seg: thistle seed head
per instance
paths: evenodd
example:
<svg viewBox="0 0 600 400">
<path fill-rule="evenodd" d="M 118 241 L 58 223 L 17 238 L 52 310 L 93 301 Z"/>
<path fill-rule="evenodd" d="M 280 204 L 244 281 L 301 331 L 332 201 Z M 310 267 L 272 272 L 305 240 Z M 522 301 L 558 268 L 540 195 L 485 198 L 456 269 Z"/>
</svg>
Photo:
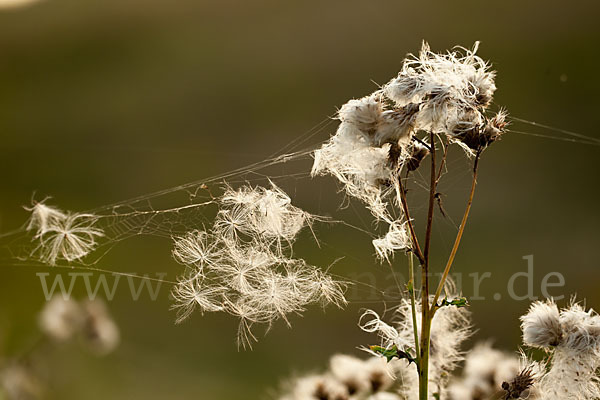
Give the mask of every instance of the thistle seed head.
<svg viewBox="0 0 600 400">
<path fill-rule="evenodd" d="M 532 365 L 519 372 L 519 374 L 509 382 L 503 382 L 501 386 L 504 391 L 506 392 L 505 397 L 506 400 L 511 399 L 517 399 L 521 398 L 528 389 L 530 389 L 535 382 L 536 377 Z"/>
</svg>

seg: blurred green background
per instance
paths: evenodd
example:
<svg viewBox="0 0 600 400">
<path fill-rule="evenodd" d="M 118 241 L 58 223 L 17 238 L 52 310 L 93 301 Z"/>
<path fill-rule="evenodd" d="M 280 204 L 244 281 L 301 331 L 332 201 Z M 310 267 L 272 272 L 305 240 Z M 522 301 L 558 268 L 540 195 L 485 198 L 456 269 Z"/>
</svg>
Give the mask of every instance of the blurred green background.
<svg viewBox="0 0 600 400">
<path fill-rule="evenodd" d="M 0 233 L 19 227 L 28 216 L 22 206 L 48 195 L 63 209 L 84 210 L 216 174 L 266 158 L 328 116 L 350 98 L 366 95 L 396 74 L 406 53 L 418 51 L 422 40 L 427 40 L 436 52 L 481 40 L 480 54 L 498 70 L 496 101 L 516 116 L 599 138 L 597 124 L 600 105 L 598 3 L 589 1 L 464 1 L 442 2 L 359 1 L 272 1 L 42 0 L 30 6 L 0 10 Z M 288 374 L 324 367 L 330 354 L 340 351 L 359 354 L 355 347 L 376 340 L 356 327 L 361 307 L 384 311 L 380 298 L 355 293 L 347 310 L 310 310 L 301 318 L 293 318 L 293 330 L 279 324 L 250 351 L 238 353 L 234 341 L 236 322 L 225 315 L 196 316 L 176 327 L 165 287 L 155 303 L 146 296 L 134 303 L 123 285 L 109 306 L 122 331 L 122 346 L 106 358 L 93 357 L 72 345 L 47 350 L 44 367 L 51 383 L 48 399 L 264 399 Z M 600 309 L 598 254 L 599 147 L 510 133 L 485 154 L 475 203 L 455 269 L 465 274 L 490 270 L 494 277 L 483 282 L 480 293 L 487 301 L 474 301 L 471 307 L 477 331 L 474 340 L 493 337 L 498 346 L 513 351 L 520 342 L 517 318 L 528 308 L 528 302 L 509 299 L 505 288 L 511 275 L 526 268 L 523 256 L 534 254 L 536 296 L 545 273 L 558 270 L 565 276 L 565 288 L 553 288 L 553 295 L 576 294 L 594 308 Z M 36 336 L 36 314 L 44 302 L 36 269 L 9 265 L 0 265 L 0 357 L 18 356 Z M 330 263 L 342 252 L 355 253 L 335 265 L 333 272 L 355 279 L 361 271 L 373 272 L 381 289 L 390 285 L 389 268 L 375 263 L 368 238 L 352 232 L 328 229 L 321 233 L 332 249 L 300 244 L 299 254 L 315 262 Z M 168 239 L 136 238 L 116 247 L 113 256 L 100 262 L 102 268 L 138 273 L 167 272 L 170 280 L 181 270 L 170 258 Z M 332 214 L 341 202 L 333 180 L 316 180 L 319 196 L 314 195 L 310 180 L 292 184 L 302 206 L 312 212 Z M 453 218 L 458 221 L 469 182 L 466 162 L 456 161 L 466 172 L 444 187 Z M 439 266 L 452 242 L 452 227 L 447 221 L 439 224 L 435 257 Z M 312 141 L 325 140 L 336 128 L 332 123 Z M 545 134 L 552 133 L 515 123 L 514 129 Z M 347 217 L 360 226 L 360 217 L 349 211 Z M 396 268 L 404 271 L 403 257 L 397 257 Z M 526 291 L 525 282 L 519 281 L 519 293 Z M 474 295 L 465 283 L 465 294 Z"/>
</svg>

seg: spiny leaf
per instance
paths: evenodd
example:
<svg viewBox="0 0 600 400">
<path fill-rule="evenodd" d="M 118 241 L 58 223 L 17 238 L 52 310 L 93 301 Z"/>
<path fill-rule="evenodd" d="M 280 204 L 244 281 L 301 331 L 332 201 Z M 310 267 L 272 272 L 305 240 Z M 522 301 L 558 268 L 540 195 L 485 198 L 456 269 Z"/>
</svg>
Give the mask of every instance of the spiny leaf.
<svg viewBox="0 0 600 400">
<path fill-rule="evenodd" d="M 395 345 L 389 348 L 385 348 L 380 346 L 374 346 L 369 347 L 374 352 L 386 358 L 389 363 L 394 357 L 401 359 L 406 359 L 410 363 L 414 362 L 416 364 L 415 358 L 408 352 L 400 350 Z"/>
<path fill-rule="evenodd" d="M 437 304 L 437 307 L 440 308 L 446 306 L 455 306 L 459 308 L 465 307 L 469 306 L 467 298 L 463 297 L 459 297 L 461 298 L 457 298 L 450 300 L 446 298 L 444 298 L 441 302 L 441 304 Z"/>
</svg>

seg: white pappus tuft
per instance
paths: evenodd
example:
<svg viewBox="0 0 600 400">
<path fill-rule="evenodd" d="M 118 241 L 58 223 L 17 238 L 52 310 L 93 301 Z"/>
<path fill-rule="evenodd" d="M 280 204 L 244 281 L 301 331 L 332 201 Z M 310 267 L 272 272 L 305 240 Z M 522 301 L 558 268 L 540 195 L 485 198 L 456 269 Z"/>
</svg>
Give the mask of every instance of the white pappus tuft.
<svg viewBox="0 0 600 400">
<path fill-rule="evenodd" d="M 389 257 L 394 254 L 395 251 L 400 250 L 409 249 L 411 246 L 411 240 L 406 227 L 406 223 L 399 221 L 394 221 L 390 224 L 388 233 L 382 238 L 374 239 L 372 242 L 378 257 L 381 261 L 389 261 Z"/>
<path fill-rule="evenodd" d="M 27 209 L 32 213 L 26 229 L 35 232 L 33 239 L 37 244 L 31 255 L 50 265 L 56 265 L 57 260 L 75 261 L 83 258 L 96 248 L 98 238 L 104 236 L 103 231 L 95 225 L 98 219 L 96 215 L 64 212 L 41 203 L 37 203 L 32 207 Z"/>
<path fill-rule="evenodd" d="M 539 301 L 532 303 L 527 314 L 521 317 L 521 327 L 523 334 L 523 343 L 531 347 L 548 348 L 558 345 L 561 340 L 563 335 L 560 321 L 560 317 L 558 308 L 552 300 L 544 302 Z"/>
<path fill-rule="evenodd" d="M 256 339 L 251 329 L 254 324 L 264 324 L 268 329 L 275 321 L 282 319 L 289 325 L 288 315 L 302 312 L 309 303 L 332 304 L 341 307 L 347 303 L 344 296 L 345 284 L 335 280 L 328 274 L 300 259 L 291 258 L 291 247 L 301 229 L 309 225 L 312 219 L 311 215 L 292 205 L 289 196 L 273 184 L 271 188 L 243 186 L 236 191 L 227 185 L 224 193 L 218 200 L 220 208 L 210 231 L 192 231 L 180 237 L 174 238 L 174 258 L 186 266 L 186 271 L 171 291 L 175 301 L 173 308 L 178 311 L 177 322 L 183 321 L 197 308 L 201 313 L 223 311 L 239 318 L 238 344 L 247 347 Z"/>
</svg>

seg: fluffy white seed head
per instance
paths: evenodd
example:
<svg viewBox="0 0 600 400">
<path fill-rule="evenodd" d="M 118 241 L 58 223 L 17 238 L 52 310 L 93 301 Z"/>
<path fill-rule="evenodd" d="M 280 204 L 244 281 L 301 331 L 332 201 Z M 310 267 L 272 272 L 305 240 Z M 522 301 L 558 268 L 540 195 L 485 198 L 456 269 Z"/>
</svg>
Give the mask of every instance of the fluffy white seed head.
<svg viewBox="0 0 600 400">
<path fill-rule="evenodd" d="M 370 95 L 349 101 L 339 109 L 338 117 L 341 121 L 335 134 L 319 149 L 315 151 L 312 175 L 331 175 L 339 180 L 347 194 L 362 201 L 377 219 L 393 220 L 388 197 L 396 191 L 390 190 L 403 168 L 412 171 L 420 164 L 413 159 L 414 143 L 418 141 L 418 133 L 428 132 L 446 136 L 450 142 L 459 144 L 470 156 L 478 153 L 500 137 L 506 125 L 504 111 L 490 119 L 484 114 L 491 101 L 496 87 L 494 82 L 495 74 L 484 60 L 476 55 L 478 43 L 471 50 L 459 48 L 445 54 L 434 53 L 425 42 L 418 56 L 407 57 L 398 76 Z M 420 159 L 427 154 L 421 153 Z"/>
<path fill-rule="evenodd" d="M 361 99 L 349 101 L 341 107 L 338 113 L 338 117 L 340 121 L 354 125 L 357 129 L 367 137 L 375 132 L 378 128 L 382 121 L 384 108 L 382 103 L 380 101 L 380 96 L 372 95 Z"/>
<path fill-rule="evenodd" d="M 363 201 L 376 217 L 381 218 L 387 216 L 386 206 L 382 198 L 383 194 L 379 182 L 390 180 L 391 176 L 391 171 L 387 165 L 390 145 L 386 144 L 380 147 L 372 145 L 365 136 L 356 126 L 346 122 L 342 122 L 339 127 L 335 136 L 327 143 L 314 153 L 314 162 L 311 175 L 319 175 L 330 174 L 334 176 L 343 184 L 347 194 Z"/>
<path fill-rule="evenodd" d="M 26 229 L 34 232 L 33 240 L 37 244 L 31 255 L 50 265 L 55 265 L 58 260 L 75 261 L 83 258 L 96 248 L 98 244 L 97 240 L 105 234 L 96 225 L 98 217 L 92 214 L 83 214 L 63 212 L 57 209 L 38 202 L 30 210 L 32 214 Z"/>
<path fill-rule="evenodd" d="M 173 256 L 186 267 L 186 271 L 171 291 L 175 302 L 173 308 L 177 310 L 177 322 L 183 321 L 197 308 L 201 313 L 223 311 L 239 318 L 238 345 L 248 348 L 256 338 L 252 331 L 253 326 L 257 324 L 266 325 L 267 330 L 276 320 L 283 320 L 289 325 L 289 315 L 302 313 L 307 305 L 314 303 L 324 305 L 333 304 L 340 307 L 346 304 L 344 283 L 336 281 L 328 274 L 300 259 L 291 258 L 292 245 L 302 228 L 309 225 L 312 219 L 311 215 L 292 205 L 289 196 L 273 184 L 270 189 L 259 187 L 244 186 L 236 190 L 228 186 L 218 202 L 220 208 L 211 230 L 203 231 L 193 231 L 174 239 Z"/>
<path fill-rule="evenodd" d="M 349 394 L 343 384 L 329 376 L 325 375 L 311 375 L 297 380 L 291 394 L 288 398 L 291 400 L 319 400 L 323 399 L 342 400 L 349 400 Z"/>
<path fill-rule="evenodd" d="M 206 231 L 194 230 L 175 240 L 172 253 L 175 259 L 182 264 L 202 266 L 214 264 L 220 255 L 217 246 L 211 241 L 210 236 Z"/>
<path fill-rule="evenodd" d="M 568 307 L 560 310 L 552 300 L 544 302 L 536 302 L 532 304 L 527 314 L 521 317 L 524 343 L 530 346 L 544 348 L 558 347 L 576 352 L 587 353 L 600 353 L 600 316 L 593 310 L 586 311 L 581 305 L 574 302 Z"/>
<path fill-rule="evenodd" d="M 574 303 L 560 312 L 560 323 L 562 328 L 563 336 L 560 346 L 580 353 L 594 353 L 600 357 L 600 316 L 593 310 L 586 311 L 580 304 Z"/>
<path fill-rule="evenodd" d="M 67 216 L 65 213 L 55 207 L 49 206 L 42 202 L 37 202 L 31 208 L 25 207 L 25 209 L 31 212 L 31 215 L 28 223 L 25 229 L 36 231 L 36 235 L 44 234 L 49 230 L 61 223 Z"/>
<path fill-rule="evenodd" d="M 496 367 L 504 359 L 504 354 L 500 351 L 492 348 L 489 343 L 481 343 L 476 345 L 473 349 L 469 351 L 465 358 L 464 375 L 474 380 L 488 382 L 492 380 L 496 372 Z"/>
<path fill-rule="evenodd" d="M 384 93 L 400 107 L 411 103 L 419 103 L 429 98 L 441 103 L 443 96 L 449 107 L 467 106 L 472 107 L 486 107 L 491 102 L 493 94 L 496 89 L 494 82 L 495 73 L 488 70 L 489 66 L 485 61 L 476 55 L 478 47 L 477 42 L 472 50 L 462 49 L 444 54 L 439 54 L 432 52 L 428 44 L 424 42 L 418 57 L 410 56 L 405 60 L 402 70 L 397 77 L 384 87 Z"/>
<path fill-rule="evenodd" d="M 523 368 L 518 357 L 500 351 L 491 347 L 489 342 L 477 344 L 474 348 L 466 353 L 464 366 L 462 376 L 458 377 L 451 381 L 447 389 L 449 400 L 476 399 L 482 399 L 493 398 L 501 391 L 502 383 L 514 379 Z"/>
<path fill-rule="evenodd" d="M 395 379 L 393 367 L 385 359 L 378 357 L 371 357 L 364 362 L 365 364 L 364 368 L 368 384 L 369 384 L 371 393 L 375 393 L 384 392 L 390 389 L 393 384 Z"/>
<path fill-rule="evenodd" d="M 523 334 L 523 342 L 527 345 L 532 347 L 547 348 L 558 345 L 561 341 L 563 335 L 558 307 L 551 299 L 545 302 L 534 302 L 530 307 L 528 313 L 521 317 L 521 327 Z"/>
<path fill-rule="evenodd" d="M 406 224 L 400 221 L 395 221 L 390 224 L 388 233 L 382 238 L 374 239 L 372 242 L 378 257 L 381 261 L 388 261 L 395 251 L 407 249 L 411 247 L 411 240 L 406 227 Z"/>
<path fill-rule="evenodd" d="M 55 296 L 44 305 L 38 320 L 40 328 L 47 336 L 56 341 L 66 341 L 72 339 L 76 336 L 81 338 L 87 347 L 98 355 L 104 355 L 113 351 L 118 345 L 120 341 L 120 333 L 117 325 L 110 315 L 104 303 L 98 299 L 77 302 L 71 298 L 64 298 L 60 296 Z"/>
<path fill-rule="evenodd" d="M 120 332 L 117 325 L 110 315 L 104 303 L 98 299 L 87 301 L 82 304 L 84 312 L 84 320 L 82 330 L 84 341 L 92 351 L 99 355 L 105 355 L 116 349 L 120 342 Z"/>
<path fill-rule="evenodd" d="M 64 298 L 60 296 L 55 296 L 45 304 L 38 318 L 40 329 L 51 338 L 58 341 L 65 341 L 72 338 L 80 330 L 84 317 L 83 311 L 78 303 L 70 298 Z"/>
<path fill-rule="evenodd" d="M 581 305 L 574 302 L 559 311 L 555 304 L 551 300 L 545 303 L 537 302 L 533 304 L 528 313 L 522 317 L 522 323 L 525 343 L 531 346 L 544 348 L 551 353 L 550 369 L 540 378 L 536 388 L 539 398 L 543 400 L 560 399 L 592 400 L 600 397 L 600 381 L 597 372 L 600 367 L 600 318 L 594 310 L 587 310 Z"/>
<path fill-rule="evenodd" d="M 198 308 L 201 314 L 208 312 L 215 312 L 223 310 L 223 297 L 225 288 L 218 286 L 213 286 L 205 283 L 203 278 L 198 276 L 190 278 L 181 278 L 177 285 L 174 286 L 171 294 L 174 300 L 174 304 L 172 308 L 177 311 L 176 323 L 181 323 L 186 319 Z"/>
<path fill-rule="evenodd" d="M 300 230 L 310 222 L 310 215 L 302 210 L 292 205 L 290 197 L 271 182 L 271 188 L 256 187 L 244 186 L 237 190 L 227 187 L 225 192 L 219 201 L 223 207 L 221 215 L 226 215 L 235 221 L 233 228 L 239 233 L 251 236 L 257 235 L 276 242 L 280 248 L 282 241 L 292 242 Z"/>
<path fill-rule="evenodd" d="M 367 373 L 364 360 L 351 356 L 342 354 L 338 354 L 331 357 L 330 362 L 330 370 L 332 375 L 340 382 L 345 385 L 350 395 L 360 395 L 368 392 L 370 389 Z"/>
<path fill-rule="evenodd" d="M 384 392 L 380 393 L 377 393 L 369 397 L 369 400 L 403 400 L 403 398 L 398 395 L 394 393 Z"/>
<path fill-rule="evenodd" d="M 404 393 L 407 387 L 413 387 L 416 382 L 416 369 L 405 366 L 405 360 L 393 360 L 389 362 L 379 357 L 372 357 L 364 359 L 342 354 L 336 354 L 330 358 L 329 369 L 322 374 L 313 374 L 298 378 L 288 384 L 280 400 L 346 399 L 350 400 L 369 399 L 406 399 Z"/>
</svg>

